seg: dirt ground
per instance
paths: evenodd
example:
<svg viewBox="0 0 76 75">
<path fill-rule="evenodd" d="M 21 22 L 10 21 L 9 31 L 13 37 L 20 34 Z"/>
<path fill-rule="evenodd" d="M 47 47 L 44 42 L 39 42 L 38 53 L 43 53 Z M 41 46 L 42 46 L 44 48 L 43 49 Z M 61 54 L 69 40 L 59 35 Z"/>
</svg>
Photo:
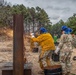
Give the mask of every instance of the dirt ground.
<svg viewBox="0 0 76 75">
<path fill-rule="evenodd" d="M 2 30 L 0 30 L 1 32 L 0 32 L 0 75 L 2 75 L 2 69 L 5 66 L 5 64 L 7 64 L 8 62 L 13 63 L 13 38 L 12 38 L 12 35 L 13 35 L 12 31 L 10 33 L 9 30 L 7 31 L 2 32 Z M 27 63 L 31 63 L 32 64 L 32 75 L 41 75 L 41 74 L 38 74 L 39 71 L 41 71 L 38 61 L 39 53 L 37 52 L 37 53 L 34 53 L 34 52 L 30 51 L 30 43 L 29 43 L 29 39 L 26 38 L 26 39 L 24 39 L 24 46 L 25 46 L 26 50 L 25 50 L 25 56 L 27 60 Z M 8 33 L 8 34 L 7 33 Z M 42 74 L 43 75 L 43 74 Z"/>
</svg>

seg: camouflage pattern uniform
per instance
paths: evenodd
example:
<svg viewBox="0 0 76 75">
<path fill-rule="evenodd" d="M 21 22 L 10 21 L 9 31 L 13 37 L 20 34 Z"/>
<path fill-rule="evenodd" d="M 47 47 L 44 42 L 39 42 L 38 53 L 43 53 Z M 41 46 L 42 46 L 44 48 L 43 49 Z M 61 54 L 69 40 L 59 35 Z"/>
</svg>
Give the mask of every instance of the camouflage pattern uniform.
<svg viewBox="0 0 76 75">
<path fill-rule="evenodd" d="M 48 66 L 49 63 L 49 66 L 60 65 L 60 62 L 56 62 L 52 60 L 52 55 L 54 52 L 54 50 L 50 50 L 46 51 L 43 55 L 43 56 L 41 60 L 43 64 L 44 67 Z M 41 55 L 42 50 L 40 53 Z M 39 57 L 40 59 L 40 54 Z M 50 59 L 50 63 L 49 61 Z M 45 61 L 46 61 L 46 62 L 45 63 Z M 48 64 L 47 65 L 47 63 L 48 63 Z"/>
<path fill-rule="evenodd" d="M 74 36 L 72 42 L 73 47 L 76 48 L 76 36 Z"/>
<path fill-rule="evenodd" d="M 73 49 L 71 57 L 71 66 L 72 66 L 70 71 L 71 75 L 76 75 L 76 39 L 75 34 L 73 37 L 72 44 L 74 48 Z"/>
<path fill-rule="evenodd" d="M 76 75 L 76 48 L 74 48 L 71 56 L 71 66 L 72 66 L 70 71 L 71 73 L 71 75 Z"/>
<path fill-rule="evenodd" d="M 71 34 L 62 34 L 60 40 L 60 42 L 58 46 L 60 49 L 60 62 L 62 66 L 63 74 L 64 75 L 69 75 L 66 73 L 70 72 L 71 62 L 70 64 L 70 59 L 73 48 L 71 43 L 72 39 L 72 38 Z"/>
</svg>

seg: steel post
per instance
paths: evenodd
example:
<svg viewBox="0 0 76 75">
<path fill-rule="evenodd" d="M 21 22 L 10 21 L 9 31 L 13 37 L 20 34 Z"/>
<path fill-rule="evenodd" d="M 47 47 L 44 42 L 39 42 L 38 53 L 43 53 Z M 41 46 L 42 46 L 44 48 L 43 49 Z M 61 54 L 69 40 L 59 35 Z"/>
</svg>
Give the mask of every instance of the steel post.
<svg viewBox="0 0 76 75">
<path fill-rule="evenodd" d="M 23 15 L 19 14 L 15 14 L 14 16 L 13 14 L 13 26 L 14 24 L 13 29 L 13 75 L 23 75 L 24 73 L 24 69 L 23 56 Z"/>
</svg>

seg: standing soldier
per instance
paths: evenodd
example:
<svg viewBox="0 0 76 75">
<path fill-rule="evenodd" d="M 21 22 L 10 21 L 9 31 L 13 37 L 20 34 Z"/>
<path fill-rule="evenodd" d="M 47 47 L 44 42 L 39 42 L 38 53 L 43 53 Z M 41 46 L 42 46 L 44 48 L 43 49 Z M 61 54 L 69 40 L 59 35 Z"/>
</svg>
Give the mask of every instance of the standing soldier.
<svg viewBox="0 0 76 75">
<path fill-rule="evenodd" d="M 60 62 L 62 66 L 63 74 L 64 75 L 69 75 L 70 73 L 70 68 L 71 66 L 70 59 L 73 48 L 71 43 L 72 39 L 72 37 L 70 33 L 71 31 L 72 33 L 72 30 L 66 26 L 62 26 L 62 31 L 64 31 L 64 34 L 61 35 L 60 42 L 56 50 L 55 51 L 56 55 L 60 49 Z"/>
<path fill-rule="evenodd" d="M 38 42 L 41 47 L 41 50 L 39 58 L 39 63 L 42 70 L 44 69 L 43 61 L 45 61 L 47 64 L 47 66 L 51 66 L 50 62 L 50 58 L 52 54 L 53 51 L 54 53 L 55 48 L 54 41 L 51 35 L 50 36 L 50 32 L 49 34 L 46 29 L 43 27 L 41 27 L 40 30 L 40 35 L 36 38 L 34 37 L 30 39 L 34 42 Z"/>
</svg>

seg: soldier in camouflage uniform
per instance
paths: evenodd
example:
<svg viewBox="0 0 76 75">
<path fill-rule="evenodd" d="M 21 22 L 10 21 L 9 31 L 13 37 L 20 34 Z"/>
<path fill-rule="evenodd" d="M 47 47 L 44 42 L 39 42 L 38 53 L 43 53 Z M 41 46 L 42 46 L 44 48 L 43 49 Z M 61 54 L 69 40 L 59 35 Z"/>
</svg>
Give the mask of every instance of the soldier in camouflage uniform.
<svg viewBox="0 0 76 75">
<path fill-rule="evenodd" d="M 56 50 L 55 51 L 56 55 L 60 49 L 60 62 L 62 66 L 63 74 L 64 75 L 69 75 L 70 73 L 70 68 L 71 66 L 70 59 L 73 48 L 71 43 L 72 39 L 72 37 L 70 33 L 72 31 L 69 31 L 68 27 L 64 26 L 62 26 L 62 29 L 65 33 L 61 35 L 60 42 Z"/>
</svg>

